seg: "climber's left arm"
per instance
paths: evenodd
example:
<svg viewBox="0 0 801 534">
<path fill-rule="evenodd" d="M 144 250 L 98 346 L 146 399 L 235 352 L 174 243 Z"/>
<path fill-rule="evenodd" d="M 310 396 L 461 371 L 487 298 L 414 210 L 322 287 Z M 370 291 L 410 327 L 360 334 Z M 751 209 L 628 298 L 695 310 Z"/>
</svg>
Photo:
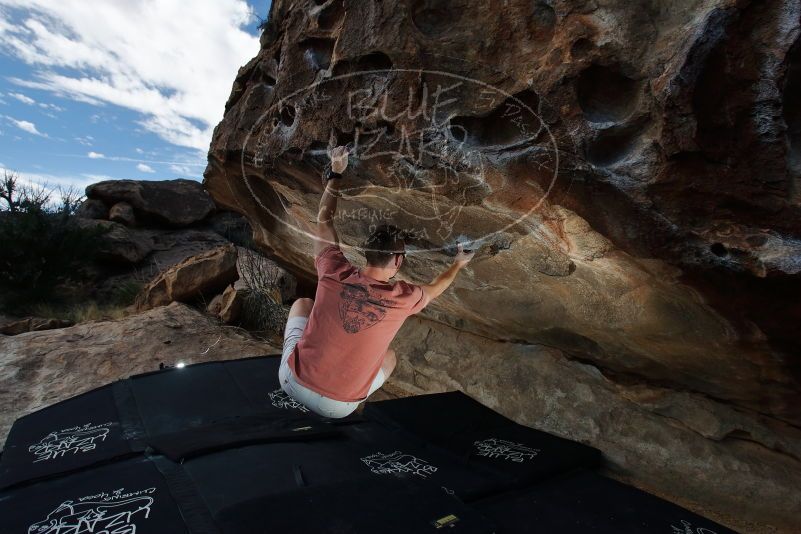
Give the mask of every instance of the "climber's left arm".
<svg viewBox="0 0 801 534">
<path fill-rule="evenodd" d="M 316 238 L 314 241 L 314 253 L 316 257 L 326 247 L 332 244 L 338 244 L 339 240 L 335 228 L 333 219 L 337 206 L 337 201 L 339 194 L 334 184 L 337 179 L 331 179 L 327 183 L 321 198 L 317 219 Z"/>
<path fill-rule="evenodd" d="M 327 181 L 320 202 L 317 219 L 316 236 L 314 243 L 314 253 L 316 257 L 326 247 L 332 244 L 338 244 L 339 240 L 334 225 L 334 217 L 337 207 L 337 200 L 340 195 L 339 184 L 342 172 L 347 168 L 347 162 L 348 152 L 345 146 L 335 148 L 331 152 L 331 170 L 332 174 Z"/>
</svg>

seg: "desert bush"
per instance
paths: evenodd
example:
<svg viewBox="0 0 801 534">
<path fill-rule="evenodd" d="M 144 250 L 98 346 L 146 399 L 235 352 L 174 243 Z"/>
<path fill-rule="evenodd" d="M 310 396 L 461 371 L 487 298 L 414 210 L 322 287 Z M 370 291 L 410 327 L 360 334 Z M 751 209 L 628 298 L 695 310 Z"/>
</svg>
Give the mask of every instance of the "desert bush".
<svg viewBox="0 0 801 534">
<path fill-rule="evenodd" d="M 68 320 L 76 324 L 88 321 L 101 320 L 113 320 L 125 317 L 128 313 L 127 307 L 111 304 L 100 304 L 96 301 L 91 300 L 71 303 L 63 303 L 55 304 L 44 302 L 45 303 L 31 304 L 28 308 L 26 312 L 33 316 Z"/>
<path fill-rule="evenodd" d="M 279 269 L 258 252 L 248 249 L 239 249 L 239 266 L 243 281 L 246 286 L 242 312 L 243 321 L 248 328 L 268 338 L 281 337 L 288 313 L 287 307 L 282 304 L 282 299 L 279 285 L 281 273 Z"/>
<path fill-rule="evenodd" d="M 98 237 L 102 230 L 80 228 L 71 223 L 82 198 L 73 189 L 67 190 L 21 184 L 17 174 L 5 170 L 0 185 L 0 293 L 3 299 L 0 306 L 13 313 L 26 312 L 31 305 L 59 299 L 58 285 L 85 278 L 87 265 L 96 256 Z"/>
<path fill-rule="evenodd" d="M 114 306 L 126 307 L 134 304 L 136 297 L 145 286 L 145 282 L 139 279 L 132 279 L 123 281 L 115 286 L 109 297 L 110 303 Z"/>
</svg>

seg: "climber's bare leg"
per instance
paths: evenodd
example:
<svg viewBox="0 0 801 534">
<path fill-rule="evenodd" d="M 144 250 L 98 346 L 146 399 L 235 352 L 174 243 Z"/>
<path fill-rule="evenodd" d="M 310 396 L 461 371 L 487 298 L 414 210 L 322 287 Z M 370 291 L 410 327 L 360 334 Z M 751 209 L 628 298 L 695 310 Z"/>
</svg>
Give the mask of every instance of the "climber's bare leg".
<svg viewBox="0 0 801 534">
<path fill-rule="evenodd" d="M 396 354 L 394 350 L 390 348 L 385 353 L 383 357 L 383 361 L 381 367 L 384 374 L 385 380 L 388 379 L 391 374 L 394 370 L 397 362 L 396 358 Z"/>
<path fill-rule="evenodd" d="M 284 330 L 284 338 L 281 362 L 279 368 L 279 382 L 283 390 L 290 371 L 288 365 L 288 359 L 297 344 L 301 338 L 305 326 L 305 322 L 298 320 L 292 321 L 293 318 L 309 318 L 315 300 L 308 298 L 298 298 L 292 305 L 289 312 L 286 326 Z M 296 324 L 302 322 L 303 325 Z"/>
<path fill-rule="evenodd" d="M 298 298 L 292 305 L 289 312 L 288 316 L 289 318 L 296 317 L 309 317 L 314 303 L 314 300 L 310 298 Z"/>
</svg>

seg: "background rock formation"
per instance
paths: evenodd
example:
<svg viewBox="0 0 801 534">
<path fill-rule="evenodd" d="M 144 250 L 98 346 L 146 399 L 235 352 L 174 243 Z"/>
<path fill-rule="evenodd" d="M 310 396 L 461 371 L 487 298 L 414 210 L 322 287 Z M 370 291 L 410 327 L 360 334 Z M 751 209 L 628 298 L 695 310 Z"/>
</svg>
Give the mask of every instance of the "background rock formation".
<svg viewBox="0 0 801 534">
<path fill-rule="evenodd" d="M 125 284 L 143 285 L 154 277 L 192 257 L 225 246 L 231 242 L 250 241 L 250 228 L 242 217 L 230 212 L 218 212 L 208 194 L 198 182 L 187 180 L 140 181 L 131 180 L 112 180 L 89 185 L 86 190 L 87 199 L 78 207 L 76 224 L 87 229 L 102 228 L 95 280 L 95 292 L 101 299 Z M 161 305 L 173 300 L 184 300 L 185 296 L 174 299 L 162 300 Z M 232 280 L 222 281 L 223 287 Z M 191 291 L 194 297 L 199 291 Z"/>
<path fill-rule="evenodd" d="M 258 55 L 240 70 L 211 146 L 204 183 L 217 204 L 248 216 L 258 243 L 301 278 L 300 290 L 311 291 L 313 260 L 306 226 L 316 215 L 327 145 L 353 142 L 358 147 L 346 177 L 350 188 L 337 227 L 347 244 L 360 245 L 370 225 L 384 218 L 412 231 L 417 253 L 407 256 L 402 276 L 426 282 L 449 260 L 442 249 L 458 236 L 484 237 L 482 250 L 447 293 L 406 326 L 396 344 L 402 363 L 389 385 L 402 393 L 460 388 L 528 424 L 601 447 L 613 472 L 745 530 L 792 527 L 801 503 L 801 409 L 801 273 L 801 53 L 799 0 L 695 0 L 630 2 L 573 0 L 488 2 L 413 0 L 366 2 L 340 0 L 274 1 Z M 453 100 L 437 108 L 432 94 L 456 78 L 464 82 L 444 96 Z M 484 340 L 485 350 L 475 351 L 476 343 L 458 343 L 459 339 Z M 359 263 L 357 249 L 345 253 Z"/>
<path fill-rule="evenodd" d="M 133 222 L 134 211 L 138 212 L 141 217 L 157 223 L 179 227 L 191 225 L 202 220 L 214 211 L 215 205 L 196 181 L 183 179 L 156 181 L 114 180 L 101 182 L 87 186 L 86 195 L 88 199 L 99 200 L 110 206 L 109 218 L 118 222 L 128 224 Z"/>
<path fill-rule="evenodd" d="M 174 301 L 183 302 L 191 301 L 202 295 L 214 295 L 238 279 L 236 247 L 231 243 L 191 257 L 173 266 L 150 281 L 137 296 L 135 306 L 140 311 L 166 305 Z"/>
</svg>

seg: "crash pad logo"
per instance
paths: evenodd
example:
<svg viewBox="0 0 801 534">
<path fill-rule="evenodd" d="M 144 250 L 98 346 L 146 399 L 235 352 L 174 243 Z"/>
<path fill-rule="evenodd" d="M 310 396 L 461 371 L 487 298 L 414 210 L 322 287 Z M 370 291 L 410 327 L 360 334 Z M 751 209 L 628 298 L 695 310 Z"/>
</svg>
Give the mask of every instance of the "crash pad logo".
<svg viewBox="0 0 801 534">
<path fill-rule="evenodd" d="M 97 425 L 89 423 L 82 426 L 73 427 L 50 433 L 39 441 L 28 448 L 29 452 L 33 453 L 35 457 L 34 463 L 59 458 L 69 454 L 76 454 L 88 452 L 95 449 L 98 443 L 106 440 L 113 422 L 108 422 Z"/>
<path fill-rule="evenodd" d="M 409 454 L 406 454 L 400 451 L 395 451 L 388 454 L 378 452 L 360 459 L 370 468 L 370 471 L 376 474 L 387 474 L 410 473 L 425 478 L 437 471 L 436 467 L 421 459 Z"/>
<path fill-rule="evenodd" d="M 681 523 L 681 527 L 671 525 L 672 530 L 672 534 L 716 534 L 716 532 L 712 530 L 702 527 L 694 527 L 691 522 L 682 519 Z"/>
<path fill-rule="evenodd" d="M 503 80 L 504 89 L 483 81 L 440 70 L 420 69 L 421 58 L 397 52 L 377 69 L 354 58 L 341 58 L 309 86 L 293 87 L 294 80 L 306 78 L 307 73 L 283 73 L 275 81 L 251 84 L 247 91 L 270 106 L 251 125 L 241 147 L 241 178 L 253 201 L 280 224 L 312 237 L 302 220 L 317 210 L 308 186 L 321 178 L 329 162 L 328 150 L 343 145 L 348 147 L 348 168 L 338 190 L 344 204 L 334 217 L 346 219 L 351 231 L 366 236 L 381 224 L 393 224 L 405 231 L 409 254 L 451 250 L 456 239 L 472 250 L 486 242 L 498 245 L 508 237 L 504 235 L 541 208 L 559 176 L 559 152 L 557 142 L 548 125 L 558 122 L 558 112 L 529 84 L 498 72 L 496 66 L 467 64 L 457 69 L 490 80 Z M 475 227 L 475 207 L 485 204 L 497 207 L 496 216 Z M 453 64 L 453 58 L 432 59 L 428 64 Z M 301 192 L 292 187 L 302 183 Z"/>
<path fill-rule="evenodd" d="M 272 405 L 278 408 L 285 409 L 296 409 L 305 413 L 309 411 L 306 407 L 287 394 L 280 388 L 269 393 Z"/>
<path fill-rule="evenodd" d="M 374 325 L 386 316 L 386 307 L 394 305 L 393 301 L 371 295 L 365 286 L 357 284 L 345 284 L 340 294 L 339 314 L 344 330 L 349 333 L 356 333 Z"/>
<path fill-rule="evenodd" d="M 475 441 L 474 444 L 478 451 L 477 455 L 491 458 L 507 460 L 518 463 L 533 459 L 541 450 L 530 448 L 522 444 L 495 438 L 489 438 L 484 440 Z"/>
<path fill-rule="evenodd" d="M 47 517 L 29 526 L 27 534 L 84 534 L 93 533 L 116 534 L 136 534 L 137 524 L 149 518 L 156 488 L 127 492 L 122 488 L 109 494 L 105 492 L 72 500 L 64 501 L 49 513 Z"/>
</svg>

